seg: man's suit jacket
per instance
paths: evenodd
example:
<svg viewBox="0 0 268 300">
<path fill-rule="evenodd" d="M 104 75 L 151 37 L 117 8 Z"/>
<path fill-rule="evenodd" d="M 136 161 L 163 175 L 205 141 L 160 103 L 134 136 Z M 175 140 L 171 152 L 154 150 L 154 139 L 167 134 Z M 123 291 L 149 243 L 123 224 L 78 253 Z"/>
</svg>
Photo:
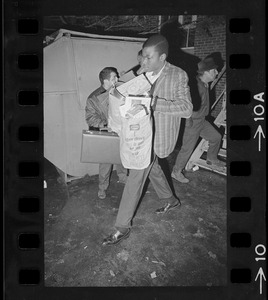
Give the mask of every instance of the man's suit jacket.
<svg viewBox="0 0 268 300">
<path fill-rule="evenodd" d="M 105 123 L 107 126 L 108 112 L 108 92 L 101 86 L 89 95 L 86 102 L 85 113 L 85 118 L 87 123 L 89 127 L 96 127 L 94 128 L 104 127 Z"/>
<path fill-rule="evenodd" d="M 154 114 L 153 114 L 155 126 L 154 143 L 154 151 L 158 157 L 162 158 L 166 157 L 174 150 L 178 137 L 180 126 L 181 118 L 187 118 L 191 117 L 193 107 L 192 105 L 188 83 L 188 77 L 185 71 L 167 62 L 166 64 L 158 79 L 157 79 L 153 93 L 153 98 Z"/>
</svg>

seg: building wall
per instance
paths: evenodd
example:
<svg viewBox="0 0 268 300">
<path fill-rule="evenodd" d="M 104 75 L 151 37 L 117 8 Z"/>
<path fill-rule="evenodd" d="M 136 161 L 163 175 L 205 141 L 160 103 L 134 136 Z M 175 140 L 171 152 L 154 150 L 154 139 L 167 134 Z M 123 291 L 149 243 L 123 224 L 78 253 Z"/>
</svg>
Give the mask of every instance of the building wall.
<svg viewBox="0 0 268 300">
<path fill-rule="evenodd" d="M 208 19 L 207 16 L 197 16 L 197 24 L 195 36 L 194 54 L 201 59 L 214 52 L 221 52 L 223 60 L 226 61 L 226 24 L 223 16 L 215 17 L 214 15 L 212 19 Z M 211 96 L 212 104 L 214 99 L 216 100 L 224 88 L 226 83 L 226 73 L 225 73 L 215 88 L 215 92 Z M 222 103 L 222 99 L 216 106 L 214 110 L 210 114 L 215 118 L 221 110 Z"/>
<path fill-rule="evenodd" d="M 142 45 L 142 41 L 137 40 L 131 41 L 121 41 L 117 37 L 106 39 L 102 36 L 95 37 L 76 34 L 76 36 L 68 35 L 63 36 L 44 48 L 43 56 L 44 58 L 44 157 L 56 166 L 62 172 L 71 176 L 79 177 L 87 174 L 92 175 L 99 174 L 98 163 L 85 162 L 81 162 L 82 132 L 88 128 L 85 119 L 85 106 L 88 95 L 100 85 L 99 80 L 97 75 L 103 67 L 110 65 L 111 61 L 120 73 L 129 69 L 137 64 L 136 56 Z"/>
</svg>

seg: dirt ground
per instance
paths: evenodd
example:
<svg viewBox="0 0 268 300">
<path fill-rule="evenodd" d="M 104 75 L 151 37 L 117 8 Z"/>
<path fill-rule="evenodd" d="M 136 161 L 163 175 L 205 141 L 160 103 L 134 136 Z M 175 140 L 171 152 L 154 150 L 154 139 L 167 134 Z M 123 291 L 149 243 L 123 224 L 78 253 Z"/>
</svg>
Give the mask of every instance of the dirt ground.
<svg viewBox="0 0 268 300">
<path fill-rule="evenodd" d="M 112 232 L 124 185 L 117 182 L 116 172 L 112 173 L 111 180 L 106 199 L 102 200 L 97 198 L 98 184 L 98 176 L 87 176 L 72 181 L 66 185 L 59 176 L 54 166 L 45 160 L 45 179 L 47 183 L 44 200 L 45 266 L 45 286 L 62 287 L 94 286 L 101 287 L 128 286 L 147 286 L 151 287 L 168 286 L 222 286 L 227 284 L 226 197 L 226 177 L 213 172 L 201 169 L 195 172 L 186 172 L 187 177 L 191 180 L 188 184 L 183 184 L 173 180 L 173 186 L 177 195 L 181 200 L 182 206 L 164 215 L 156 215 L 154 211 L 161 205 L 152 186 L 148 185 L 135 216 L 130 237 L 117 245 L 109 246 L 102 246 L 102 239 Z M 168 159 L 168 164 L 163 164 L 163 169 L 167 172 L 174 162 L 174 156 Z"/>
</svg>

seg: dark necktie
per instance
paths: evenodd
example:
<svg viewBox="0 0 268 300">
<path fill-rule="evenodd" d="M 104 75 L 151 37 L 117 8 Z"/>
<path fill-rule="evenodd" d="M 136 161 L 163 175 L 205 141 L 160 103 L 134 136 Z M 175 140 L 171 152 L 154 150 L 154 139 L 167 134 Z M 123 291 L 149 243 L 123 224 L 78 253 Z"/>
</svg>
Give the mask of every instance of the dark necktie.
<svg viewBox="0 0 268 300">
<path fill-rule="evenodd" d="M 155 88 L 157 80 L 157 79 L 155 80 L 153 84 L 151 82 L 146 75 L 146 73 L 143 73 L 144 76 L 151 86 L 151 88 L 149 92 L 149 94 L 152 98 L 153 102 L 154 101 L 151 106 L 153 111 L 155 110 L 155 109 L 156 104 L 157 98 L 156 96 L 154 100 L 153 95 Z"/>
<path fill-rule="evenodd" d="M 154 111 L 156 106 L 157 100 L 157 96 L 155 97 L 153 97 L 153 94 L 156 86 L 157 78 L 151 87 L 150 92 L 149 92 L 152 98 L 152 102 L 151 106 L 153 111 Z"/>
</svg>

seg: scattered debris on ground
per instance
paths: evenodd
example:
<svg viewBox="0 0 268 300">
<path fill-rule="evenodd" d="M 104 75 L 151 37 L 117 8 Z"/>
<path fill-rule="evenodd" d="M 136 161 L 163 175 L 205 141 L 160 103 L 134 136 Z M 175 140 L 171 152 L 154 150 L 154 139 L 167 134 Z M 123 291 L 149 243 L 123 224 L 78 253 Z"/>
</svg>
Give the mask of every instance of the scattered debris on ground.
<svg viewBox="0 0 268 300">
<path fill-rule="evenodd" d="M 98 176 L 87 176 L 74 180 L 67 184 L 58 179 L 59 175 L 53 165 L 46 161 L 45 166 L 45 179 L 46 183 L 44 204 L 45 208 L 45 286 L 57 287 L 66 286 L 206 286 L 221 286 L 227 284 L 226 205 L 226 177 L 200 168 L 198 171 L 185 173 L 191 181 L 187 184 L 172 181 L 174 190 L 181 200 L 182 206 L 165 215 L 159 216 L 153 212 L 158 208 L 160 203 L 154 190 L 149 184 L 133 220 L 133 225 L 129 238 L 114 246 L 102 246 L 102 239 L 112 232 L 124 185 L 117 182 L 116 172 L 112 173 L 111 180 L 106 199 L 101 201 L 97 196 L 98 186 Z"/>
</svg>

